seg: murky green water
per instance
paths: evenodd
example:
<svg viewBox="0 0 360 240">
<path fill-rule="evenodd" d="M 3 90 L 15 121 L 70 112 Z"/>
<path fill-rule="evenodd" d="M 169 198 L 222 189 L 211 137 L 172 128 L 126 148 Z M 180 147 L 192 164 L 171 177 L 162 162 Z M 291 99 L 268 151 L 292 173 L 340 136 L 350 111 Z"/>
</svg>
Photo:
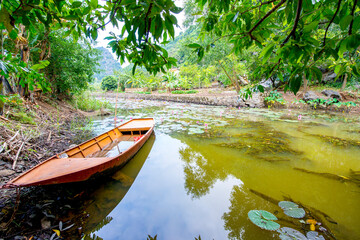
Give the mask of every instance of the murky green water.
<svg viewBox="0 0 360 240">
<path fill-rule="evenodd" d="M 275 214 L 281 226 L 294 228 L 304 233 L 309 232 L 311 226 L 286 216 L 277 204 L 279 201 L 288 200 L 295 202 L 306 210 L 306 215 L 302 221 L 312 218 L 317 221 L 316 230 L 328 239 L 360 239 L 360 125 L 358 117 L 320 114 L 291 111 L 245 110 L 216 107 L 157 102 L 127 100 L 120 103 L 122 109 L 118 115 L 118 124 L 135 117 L 154 117 L 156 121 L 155 137 L 151 138 L 135 158 L 108 182 L 93 193 L 89 203 L 84 203 L 88 217 L 83 223 L 83 231 L 88 234 L 88 239 L 98 237 L 105 239 L 146 239 L 148 234 L 152 236 L 158 235 L 158 239 L 193 239 L 200 235 L 202 239 L 280 239 L 278 233 L 260 229 L 249 220 L 247 214 L 251 209 L 263 209 Z M 109 118 L 94 120 L 95 135 L 113 128 L 114 115 Z M 300 113 L 302 120 L 297 120 Z"/>
</svg>

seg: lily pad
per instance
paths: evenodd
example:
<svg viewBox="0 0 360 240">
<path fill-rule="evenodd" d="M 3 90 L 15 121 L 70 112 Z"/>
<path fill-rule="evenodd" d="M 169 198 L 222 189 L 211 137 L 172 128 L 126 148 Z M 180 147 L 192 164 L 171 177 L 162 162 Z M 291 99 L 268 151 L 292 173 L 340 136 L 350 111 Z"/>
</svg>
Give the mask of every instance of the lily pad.
<svg viewBox="0 0 360 240">
<path fill-rule="evenodd" d="M 280 239 L 285 240 L 308 240 L 302 233 L 294 229 L 287 227 L 283 227 L 278 231 L 280 234 Z"/>
<path fill-rule="evenodd" d="M 249 218 L 254 224 L 263 229 L 268 230 L 274 231 L 280 228 L 280 225 L 277 223 L 272 221 L 277 219 L 278 218 L 271 213 L 264 210 L 252 210 L 248 212 L 248 216 Z"/>
<path fill-rule="evenodd" d="M 295 203 L 288 201 L 282 201 L 277 205 L 283 209 L 285 214 L 288 216 L 295 218 L 303 218 L 305 215 L 305 210 L 302 208 L 298 208 L 298 205 Z"/>
<path fill-rule="evenodd" d="M 321 235 L 319 235 L 319 233 L 315 231 L 308 231 L 306 237 L 307 235 L 308 240 L 325 240 L 325 238 Z"/>
</svg>

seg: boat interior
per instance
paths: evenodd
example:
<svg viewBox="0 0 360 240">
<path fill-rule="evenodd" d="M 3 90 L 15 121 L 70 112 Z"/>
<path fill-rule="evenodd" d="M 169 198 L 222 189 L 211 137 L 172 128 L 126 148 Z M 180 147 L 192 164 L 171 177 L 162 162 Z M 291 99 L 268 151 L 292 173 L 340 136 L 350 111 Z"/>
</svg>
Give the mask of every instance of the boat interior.
<svg viewBox="0 0 360 240">
<path fill-rule="evenodd" d="M 118 155 L 127 149 L 144 135 L 150 130 L 154 123 L 154 119 L 135 119 L 100 135 L 94 138 L 75 147 L 65 151 L 57 155 L 57 158 L 89 158 L 110 157 Z"/>
</svg>

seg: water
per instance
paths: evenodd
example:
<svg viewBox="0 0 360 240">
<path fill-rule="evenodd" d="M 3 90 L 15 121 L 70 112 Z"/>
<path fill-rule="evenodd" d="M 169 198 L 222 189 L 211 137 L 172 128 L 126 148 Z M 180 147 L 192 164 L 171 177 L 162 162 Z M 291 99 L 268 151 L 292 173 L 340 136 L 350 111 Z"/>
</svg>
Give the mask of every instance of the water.
<svg viewBox="0 0 360 240">
<path fill-rule="evenodd" d="M 308 112 L 259 110 L 253 109 L 239 109 L 158 102 L 128 100 L 120 103 L 121 108 L 116 119 L 119 124 L 132 118 L 145 117 L 154 117 L 156 121 L 155 135 L 146 144 L 136 157 L 110 180 L 92 193 L 88 204 L 84 204 L 89 221 L 81 223 L 88 240 L 98 237 L 105 239 L 145 239 L 149 235 L 153 237 L 157 235 L 159 239 L 193 239 L 200 235 L 202 239 L 279 239 L 279 233 L 260 229 L 248 219 L 248 211 L 255 209 L 261 209 L 276 214 L 279 225 L 296 229 L 305 234 L 310 230 L 310 225 L 285 215 L 278 205 L 278 201 L 289 200 L 295 202 L 306 210 L 306 215 L 302 221 L 312 218 L 322 224 L 316 225 L 316 230 L 327 239 L 360 239 L 360 176 L 360 127 L 359 118 L 339 114 L 333 115 Z M 94 134 L 98 134 L 113 128 L 114 116 L 108 118 L 93 120 Z M 301 113 L 301 120 L 297 119 Z"/>
</svg>

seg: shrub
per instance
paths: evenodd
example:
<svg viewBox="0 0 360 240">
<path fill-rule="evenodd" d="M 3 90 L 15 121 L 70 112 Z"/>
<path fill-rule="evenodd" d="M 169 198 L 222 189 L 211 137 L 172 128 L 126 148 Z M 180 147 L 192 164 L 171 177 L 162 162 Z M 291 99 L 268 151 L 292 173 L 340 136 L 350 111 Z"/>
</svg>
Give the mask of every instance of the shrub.
<svg viewBox="0 0 360 240">
<path fill-rule="evenodd" d="M 103 78 L 101 84 L 101 89 L 104 90 L 108 91 L 117 89 L 117 84 L 118 86 L 116 78 L 113 76 L 107 76 Z"/>
</svg>

